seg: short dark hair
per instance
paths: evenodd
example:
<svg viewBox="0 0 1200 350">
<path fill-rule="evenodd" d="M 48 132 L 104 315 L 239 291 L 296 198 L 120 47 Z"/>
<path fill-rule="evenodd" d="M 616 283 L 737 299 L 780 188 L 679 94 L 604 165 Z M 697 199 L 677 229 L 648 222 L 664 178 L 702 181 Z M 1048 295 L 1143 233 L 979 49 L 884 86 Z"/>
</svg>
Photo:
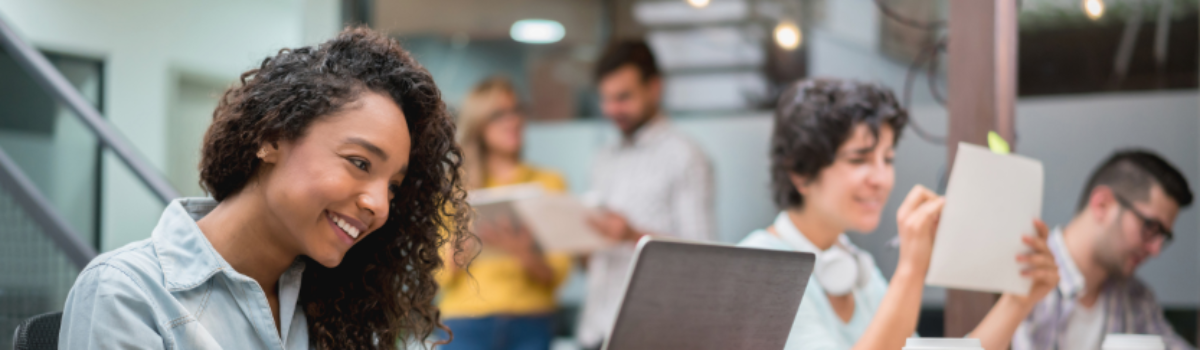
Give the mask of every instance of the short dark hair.
<svg viewBox="0 0 1200 350">
<path fill-rule="evenodd" d="M 865 123 L 877 138 L 881 126 L 889 126 L 894 132 L 897 143 L 908 120 L 908 113 L 899 103 L 890 89 L 876 84 L 834 79 L 811 79 L 794 83 L 782 93 L 777 103 L 769 153 L 771 164 L 773 199 L 780 209 L 803 207 L 804 199 L 790 179 L 790 174 L 814 178 L 825 168 L 834 162 L 838 149 L 851 135 L 855 126 Z"/>
<path fill-rule="evenodd" d="M 648 45 L 643 40 L 623 40 L 614 42 L 608 45 L 595 67 L 594 79 L 598 84 L 604 77 L 625 66 L 631 64 L 638 68 L 643 82 L 661 75 L 654 54 Z"/>
<path fill-rule="evenodd" d="M 1148 199 L 1152 184 L 1158 184 L 1166 194 L 1182 208 L 1189 206 L 1193 200 L 1193 194 L 1186 179 L 1175 167 L 1152 151 L 1137 149 L 1128 149 L 1115 152 L 1092 173 L 1079 200 L 1076 213 L 1082 212 L 1088 204 L 1092 193 L 1097 186 L 1107 186 L 1118 196 L 1131 201 L 1143 201 Z"/>
</svg>

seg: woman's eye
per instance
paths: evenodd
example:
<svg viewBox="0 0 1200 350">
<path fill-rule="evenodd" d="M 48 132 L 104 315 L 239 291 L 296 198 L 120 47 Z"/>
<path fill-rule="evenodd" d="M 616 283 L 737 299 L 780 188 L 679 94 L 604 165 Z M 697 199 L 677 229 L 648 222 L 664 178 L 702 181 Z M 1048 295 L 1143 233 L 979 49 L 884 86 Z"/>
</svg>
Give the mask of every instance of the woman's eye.
<svg viewBox="0 0 1200 350">
<path fill-rule="evenodd" d="M 859 165 L 867 163 L 867 159 L 863 158 L 853 158 L 848 160 L 851 164 L 855 165 Z"/>
<path fill-rule="evenodd" d="M 888 157 L 884 159 L 885 163 L 890 165 L 894 163 L 894 158 L 892 157 Z"/>
<path fill-rule="evenodd" d="M 364 171 L 368 171 L 369 169 L 370 163 L 365 160 L 356 158 L 349 158 L 348 160 L 351 164 L 360 169 Z"/>
</svg>

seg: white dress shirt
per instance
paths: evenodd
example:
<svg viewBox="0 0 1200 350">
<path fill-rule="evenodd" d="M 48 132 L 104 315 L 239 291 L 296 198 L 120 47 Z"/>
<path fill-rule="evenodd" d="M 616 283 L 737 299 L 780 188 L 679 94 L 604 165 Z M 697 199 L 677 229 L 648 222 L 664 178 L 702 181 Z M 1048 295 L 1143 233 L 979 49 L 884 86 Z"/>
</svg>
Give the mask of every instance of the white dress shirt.
<svg viewBox="0 0 1200 350">
<path fill-rule="evenodd" d="M 632 135 L 604 148 L 598 155 L 593 165 L 592 176 L 592 192 L 603 207 L 623 216 L 632 228 L 644 233 L 700 241 L 713 241 L 713 178 L 711 165 L 699 147 L 672 127 L 664 116 L 656 116 Z M 635 244 L 629 242 L 612 248 L 592 253 L 587 268 L 588 289 L 577 334 L 579 342 L 585 346 L 598 346 L 607 335 L 614 321 L 627 281 L 627 275 Z"/>
</svg>

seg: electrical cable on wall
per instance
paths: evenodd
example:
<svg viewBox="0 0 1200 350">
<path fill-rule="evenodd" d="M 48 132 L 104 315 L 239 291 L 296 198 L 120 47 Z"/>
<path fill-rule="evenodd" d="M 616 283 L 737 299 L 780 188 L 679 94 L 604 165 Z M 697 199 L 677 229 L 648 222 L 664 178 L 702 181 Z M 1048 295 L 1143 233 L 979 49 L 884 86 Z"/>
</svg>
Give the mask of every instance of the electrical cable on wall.
<svg viewBox="0 0 1200 350">
<path fill-rule="evenodd" d="M 915 28 L 926 30 L 937 30 L 945 26 L 946 22 L 944 21 L 936 21 L 928 22 L 920 21 L 905 17 L 901 15 L 893 9 L 884 3 L 884 0 L 876 0 L 874 1 L 881 13 L 882 13 L 887 17 L 899 23 Z"/>
<path fill-rule="evenodd" d="M 902 97 L 903 106 L 911 112 L 911 98 L 914 80 L 924 67 L 926 68 L 926 78 L 929 90 L 934 99 L 941 105 L 945 105 L 945 96 L 936 88 L 936 80 L 939 62 L 938 56 L 946 47 L 946 38 L 941 38 L 923 48 L 910 66 L 907 72 Z M 901 15 L 881 0 L 875 0 L 878 9 L 888 18 L 904 25 L 923 30 L 938 30 L 945 26 L 945 21 L 924 22 L 905 17 Z M 909 124 L 918 137 L 925 141 L 938 145 L 945 145 L 945 136 L 932 134 L 928 131 L 914 118 L 909 118 Z"/>
<path fill-rule="evenodd" d="M 897 12 L 888 5 L 883 2 L 886 0 L 873 0 L 881 12 L 887 17 L 899 23 L 912 27 L 924 30 L 938 30 L 946 25 L 946 21 L 941 20 L 929 22 L 920 21 L 905 17 Z M 1016 1 L 1018 12 L 1023 7 L 1023 0 L 1018 0 Z"/>
<path fill-rule="evenodd" d="M 935 78 L 938 73 L 940 61 L 939 58 L 939 53 L 945 51 L 947 42 L 946 38 L 943 37 L 934 44 L 934 50 L 932 54 L 929 58 L 930 62 L 927 67 L 927 83 L 930 94 L 940 105 L 945 106 L 946 102 L 945 94 L 940 91 L 937 87 L 937 81 Z"/>
<path fill-rule="evenodd" d="M 927 77 L 926 78 L 929 83 L 929 88 L 936 100 L 944 105 L 944 100 L 936 90 L 935 84 L 937 56 L 941 50 L 945 48 L 946 40 L 944 38 L 928 46 L 920 52 L 908 70 L 902 95 L 902 101 L 904 108 L 911 112 L 911 98 L 914 80 L 921 71 L 921 68 L 928 63 Z M 909 118 L 909 124 L 918 137 L 928 142 L 939 145 L 944 145 L 945 141 L 945 136 L 937 135 L 931 133 L 924 129 L 915 118 Z"/>
</svg>

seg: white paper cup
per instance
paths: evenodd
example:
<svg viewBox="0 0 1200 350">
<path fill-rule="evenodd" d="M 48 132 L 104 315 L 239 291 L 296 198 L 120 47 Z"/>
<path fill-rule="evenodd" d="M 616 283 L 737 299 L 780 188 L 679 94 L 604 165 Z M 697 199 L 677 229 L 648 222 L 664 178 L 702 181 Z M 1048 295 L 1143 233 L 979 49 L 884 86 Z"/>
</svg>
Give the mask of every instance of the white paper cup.
<svg viewBox="0 0 1200 350">
<path fill-rule="evenodd" d="M 976 338 L 907 338 L 905 347 L 902 350 L 983 350 L 980 340 Z"/>
<path fill-rule="evenodd" d="M 1102 350 L 1165 350 L 1165 344 L 1161 336 L 1155 335 L 1127 334 L 1107 334 L 1101 346 Z"/>
</svg>

